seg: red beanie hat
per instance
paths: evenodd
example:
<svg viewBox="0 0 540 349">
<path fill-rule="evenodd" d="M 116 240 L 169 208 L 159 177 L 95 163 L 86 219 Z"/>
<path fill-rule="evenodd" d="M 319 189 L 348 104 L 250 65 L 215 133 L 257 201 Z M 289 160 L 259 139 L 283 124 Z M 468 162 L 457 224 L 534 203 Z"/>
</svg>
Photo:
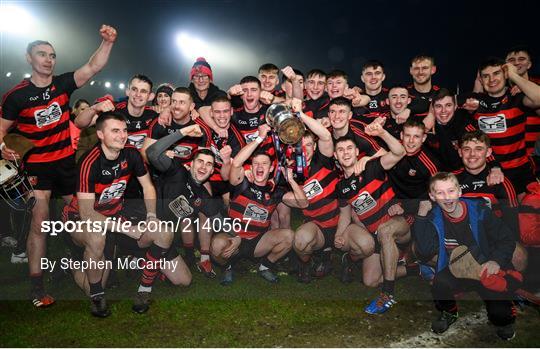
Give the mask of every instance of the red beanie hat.
<svg viewBox="0 0 540 349">
<path fill-rule="evenodd" d="M 212 80 L 213 82 L 213 76 L 212 71 L 210 66 L 204 57 L 200 57 L 196 59 L 195 63 L 194 63 L 190 72 L 190 80 L 192 80 L 194 75 L 198 73 L 204 74 L 209 76 L 211 82 Z"/>
</svg>

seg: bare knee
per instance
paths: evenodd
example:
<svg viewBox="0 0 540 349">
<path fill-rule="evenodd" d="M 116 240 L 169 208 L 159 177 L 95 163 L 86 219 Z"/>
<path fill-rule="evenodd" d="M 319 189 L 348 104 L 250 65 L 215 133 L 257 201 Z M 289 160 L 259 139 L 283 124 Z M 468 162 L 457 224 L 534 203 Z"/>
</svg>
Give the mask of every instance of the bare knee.
<svg viewBox="0 0 540 349">
<path fill-rule="evenodd" d="M 367 274 L 364 274 L 363 276 L 363 280 L 362 280 L 364 285 L 371 288 L 375 288 L 379 287 L 381 282 L 381 278 L 379 275 L 375 276 Z"/>
<path fill-rule="evenodd" d="M 176 286 L 186 286 L 186 287 L 190 285 L 192 280 L 192 275 L 188 268 L 187 272 L 180 275 L 173 275 L 169 277 L 168 278 L 171 283 Z"/>
<path fill-rule="evenodd" d="M 105 247 L 106 239 L 106 235 L 98 233 L 88 233 L 85 239 L 84 246 L 85 244 L 85 249 L 90 252 L 94 255 L 97 256 L 101 256 L 103 253 Z"/>
<path fill-rule="evenodd" d="M 224 238 L 222 237 L 214 237 L 216 238 L 212 239 L 210 249 L 212 257 L 213 256 L 216 258 L 222 258 L 221 256 L 223 251 L 226 247 L 228 245 L 228 241 Z"/>
<path fill-rule="evenodd" d="M 305 230 L 299 229 L 294 236 L 294 249 L 297 251 L 301 252 L 305 251 L 312 242 L 314 237 L 306 230 Z"/>
</svg>

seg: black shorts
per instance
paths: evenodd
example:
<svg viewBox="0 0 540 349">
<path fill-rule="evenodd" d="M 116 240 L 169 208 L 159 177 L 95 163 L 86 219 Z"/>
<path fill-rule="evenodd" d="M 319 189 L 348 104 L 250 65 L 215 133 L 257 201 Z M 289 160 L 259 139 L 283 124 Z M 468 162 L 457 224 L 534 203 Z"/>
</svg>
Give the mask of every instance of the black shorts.
<svg viewBox="0 0 540 349">
<path fill-rule="evenodd" d="M 256 257 L 254 255 L 255 249 L 258 243 L 262 238 L 264 234 L 260 234 L 256 237 L 251 239 L 246 239 L 242 238 L 240 243 L 238 257 L 241 258 L 245 258 L 252 259 Z"/>
<path fill-rule="evenodd" d="M 322 248 L 323 249 L 330 247 L 330 248 L 334 247 L 335 234 L 337 229 L 337 227 L 325 228 L 320 227 L 317 223 L 314 223 L 318 226 L 322 233 L 324 238 L 324 244 Z"/>
<path fill-rule="evenodd" d="M 525 165 L 512 169 L 503 169 L 504 176 L 508 178 L 513 185 L 516 193 L 517 194 L 523 193 L 527 192 L 526 187 L 529 183 L 537 181 L 534 176 L 532 168 L 530 163 L 526 163 Z"/>
<path fill-rule="evenodd" d="M 76 190 L 77 170 L 74 155 L 55 161 L 44 163 L 25 163 L 24 167 L 30 182 L 36 190 L 49 190 L 61 196 L 74 194 Z"/>
</svg>

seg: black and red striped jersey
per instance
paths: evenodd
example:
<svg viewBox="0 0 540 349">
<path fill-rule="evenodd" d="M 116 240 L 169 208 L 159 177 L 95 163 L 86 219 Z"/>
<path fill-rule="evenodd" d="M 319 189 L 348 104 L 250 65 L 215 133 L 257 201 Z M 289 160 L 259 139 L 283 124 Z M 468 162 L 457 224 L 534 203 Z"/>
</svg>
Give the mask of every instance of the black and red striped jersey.
<svg viewBox="0 0 540 349">
<path fill-rule="evenodd" d="M 210 147 L 215 156 L 214 174 L 210 177 L 210 181 L 223 181 L 221 174 L 221 170 L 223 163 L 219 151 L 228 144 L 232 148 L 231 158 L 237 155 L 241 148 L 246 145 L 244 138 L 238 129 L 232 124 L 230 124 L 227 133 L 227 138 L 221 137 L 202 120 L 199 124 L 203 132 L 210 141 L 209 143 Z"/>
<path fill-rule="evenodd" d="M 245 177 L 243 182 L 236 186 L 232 186 L 229 210 L 229 216 L 233 219 L 238 219 L 242 221 L 242 230 L 236 234 L 244 239 L 252 239 L 268 231 L 271 223 L 271 216 L 277 206 L 282 200 L 285 193 L 284 189 L 269 182 L 266 186 L 259 186 L 250 182 Z"/>
<path fill-rule="evenodd" d="M 307 115 L 316 119 L 320 119 L 328 116 L 328 111 L 330 99 L 326 92 L 322 96 L 316 100 L 310 99 L 304 99 L 303 112 Z"/>
<path fill-rule="evenodd" d="M 452 118 L 447 124 L 443 125 L 437 122 L 435 124 L 435 133 L 429 133 L 425 142 L 425 145 L 433 152 L 437 159 L 441 160 L 441 170 L 448 171 L 456 171 L 462 167 L 462 161 L 458 151 L 458 143 L 462 136 L 467 132 L 475 131 L 476 129 L 475 123 L 470 113 L 463 109 L 457 109 Z"/>
<path fill-rule="evenodd" d="M 265 114 L 268 108 L 266 105 L 262 105 L 260 109 L 256 113 L 251 113 L 247 112 L 243 106 L 239 108 L 234 110 L 234 113 L 232 117 L 232 122 L 241 133 L 244 138 L 246 143 L 250 143 L 251 141 L 255 140 L 258 135 L 258 129 L 259 125 L 265 123 Z"/>
<path fill-rule="evenodd" d="M 536 141 L 540 138 L 540 115 L 538 115 L 536 111 L 528 108 L 526 110 L 527 117 L 526 115 L 525 139 L 526 147 L 526 151 L 529 156 L 534 152 L 535 146 Z M 529 80 L 540 86 L 540 77 L 529 76 Z"/>
<path fill-rule="evenodd" d="M 528 161 L 525 146 L 525 125 L 526 119 L 525 108 L 522 103 L 524 96 L 521 92 L 513 97 L 508 90 L 502 97 L 492 97 L 486 94 L 475 94 L 479 102 L 479 106 L 474 116 L 479 129 L 488 135 L 491 140 L 491 145 L 495 158 L 500 164 L 503 169 L 512 169 L 527 165 Z"/>
<path fill-rule="evenodd" d="M 389 117 L 390 112 L 390 108 L 387 102 L 388 94 L 389 90 L 383 87 L 381 91 L 377 94 L 372 96 L 368 95 L 370 98 L 370 102 L 364 108 L 363 114 L 357 116 L 359 120 L 367 124 L 371 123 L 375 118 L 380 117 Z"/>
<path fill-rule="evenodd" d="M 126 119 L 128 135 L 128 144 L 135 146 L 138 150 L 142 148 L 145 138 L 149 136 L 149 132 L 151 123 L 158 118 L 159 114 L 149 107 L 145 107 L 142 115 L 137 117 L 130 114 L 128 108 L 128 101 L 123 101 L 115 105 L 115 111 L 123 115 Z"/>
<path fill-rule="evenodd" d="M 0 111 L 1 118 L 15 122 L 14 131 L 29 139 L 35 146 L 26 158 L 27 163 L 46 163 L 65 158 L 74 154 L 69 128 L 70 115 L 69 102 L 70 96 L 77 88 L 72 71 L 58 76 L 53 76 L 51 84 L 45 87 L 36 87 L 29 78 L 22 81 L 3 96 Z"/>
<path fill-rule="evenodd" d="M 114 216 L 121 210 L 124 199 L 124 193 L 130 180 L 133 176 L 142 177 L 147 173 L 147 169 L 139 152 L 134 146 L 127 145 L 120 152 L 118 158 L 114 160 L 110 160 L 106 158 L 101 147 L 101 143 L 97 143 L 94 147 L 89 150 L 80 160 L 78 165 L 77 192 L 84 193 L 95 193 L 95 198 L 94 209 L 98 212 L 106 216 Z M 76 214 L 80 213 L 76 194 L 66 210 Z"/>
<path fill-rule="evenodd" d="M 467 171 L 463 168 L 455 172 L 461 188 L 463 197 L 471 197 L 482 198 L 486 201 L 488 206 L 491 208 L 495 215 L 502 219 L 517 235 L 518 231 L 518 204 L 517 195 L 513 186 L 509 179 L 505 177 L 502 183 L 495 185 L 488 186 L 486 180 L 490 170 L 487 167 L 479 173 L 475 175 Z"/>
<path fill-rule="evenodd" d="M 435 95 L 440 89 L 440 87 L 436 85 L 432 85 L 431 91 L 425 93 L 419 92 L 415 89 L 414 84 L 410 84 L 412 85 L 407 86 L 407 89 L 411 98 L 411 103 L 409 104 L 409 108 L 412 113 L 419 115 L 426 116 L 428 113 L 430 105 L 432 99 Z"/>
<path fill-rule="evenodd" d="M 375 159 L 368 162 L 364 171 L 358 176 L 354 175 L 348 178 L 342 178 L 339 182 L 336 189 L 338 194 L 340 207 L 345 207 L 349 204 L 360 220 L 366 227 L 370 233 L 375 233 L 380 225 L 391 218 L 388 213 L 388 209 L 394 204 L 397 203 L 394 191 L 390 183 L 387 173 L 381 165 L 380 159 Z"/>
<path fill-rule="evenodd" d="M 307 221 L 315 223 L 321 228 L 333 228 L 337 227 L 339 216 L 338 203 L 336 193 L 336 187 L 339 181 L 338 172 L 333 158 L 326 157 L 316 149 L 308 169 L 308 178 L 304 181 L 303 188 L 305 194 L 308 199 L 309 206 L 302 211 Z"/>
<path fill-rule="evenodd" d="M 428 182 L 430 178 L 440 170 L 441 164 L 430 151 L 423 146 L 414 154 L 406 155 L 391 169 L 388 172 L 389 177 L 396 194 L 399 199 L 428 199 Z"/>
<path fill-rule="evenodd" d="M 184 137 L 170 148 L 181 161 L 184 164 L 190 163 L 199 147 L 210 148 L 210 142 L 208 133 L 204 132 L 205 129 L 202 121 L 198 119 L 194 120 L 190 119 L 186 124 L 180 125 L 173 120 L 170 126 L 163 126 L 158 123 L 158 119 L 156 119 L 150 124 L 149 135 L 150 138 L 156 140 L 160 139 L 181 129 L 190 125 L 199 124 L 203 132 L 202 137 Z"/>
</svg>

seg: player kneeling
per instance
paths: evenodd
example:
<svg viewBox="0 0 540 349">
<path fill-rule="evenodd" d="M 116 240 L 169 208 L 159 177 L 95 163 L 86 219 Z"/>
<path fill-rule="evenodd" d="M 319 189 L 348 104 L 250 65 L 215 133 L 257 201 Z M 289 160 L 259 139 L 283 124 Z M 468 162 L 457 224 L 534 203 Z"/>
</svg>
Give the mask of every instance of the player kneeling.
<svg viewBox="0 0 540 349">
<path fill-rule="evenodd" d="M 231 186 L 231 197 L 229 211 L 230 218 L 241 222 L 241 228 L 234 237 L 223 233 L 215 235 L 212 241 L 211 250 L 212 254 L 217 261 L 226 266 L 225 272 L 221 284 L 227 285 L 233 282 L 232 264 L 240 258 L 261 258 L 259 269 L 259 275 L 267 281 L 273 283 L 280 279 L 272 272 L 275 262 L 287 254 L 292 249 L 293 231 L 289 229 L 270 229 L 270 219 L 278 204 L 282 202 L 291 207 L 306 208 L 308 204 L 307 198 L 302 188 L 294 180 L 290 170 L 287 174 L 287 180 L 292 190 L 286 193 L 268 180 L 272 169 L 272 163 L 269 155 L 263 152 L 255 153 L 252 158 L 251 168 L 253 175 L 253 182 L 245 177 L 243 165 L 267 136 L 269 129 L 268 125 L 261 125 L 259 129 L 259 136 L 253 141 L 241 149 L 237 156 L 233 159 L 229 179 Z"/>
<path fill-rule="evenodd" d="M 75 245 L 84 248 L 83 261 L 87 262 L 88 268 L 82 273 L 75 272 L 75 278 L 80 286 L 87 290 L 92 302 L 91 314 L 98 317 L 106 317 L 111 315 L 107 305 L 103 286 L 108 275 L 108 269 L 104 257 L 104 251 L 107 235 L 112 234 L 135 250 L 145 249 L 146 260 L 143 264 L 143 272 L 133 310 L 141 314 L 149 310 L 150 294 L 155 279 L 160 270 L 174 283 L 186 285 L 191 281 L 190 273 L 180 256 L 166 256 L 173 239 L 173 232 L 160 224 L 156 217 L 156 193 L 141 156 L 136 148 L 125 145 L 128 136 L 126 122 L 123 116 L 115 113 L 104 113 L 97 118 L 96 125 L 97 135 L 100 141 L 80 160 L 77 192 L 70 204 L 63 209 L 65 219 L 86 221 L 91 224 L 82 224 L 81 228 L 71 233 L 71 238 Z M 122 208 L 124 193 L 127 183 L 132 175 L 137 177 L 143 189 L 147 215 L 146 223 L 134 226 L 120 218 L 113 219 Z M 151 225 L 160 229 L 150 229 Z"/>
</svg>

